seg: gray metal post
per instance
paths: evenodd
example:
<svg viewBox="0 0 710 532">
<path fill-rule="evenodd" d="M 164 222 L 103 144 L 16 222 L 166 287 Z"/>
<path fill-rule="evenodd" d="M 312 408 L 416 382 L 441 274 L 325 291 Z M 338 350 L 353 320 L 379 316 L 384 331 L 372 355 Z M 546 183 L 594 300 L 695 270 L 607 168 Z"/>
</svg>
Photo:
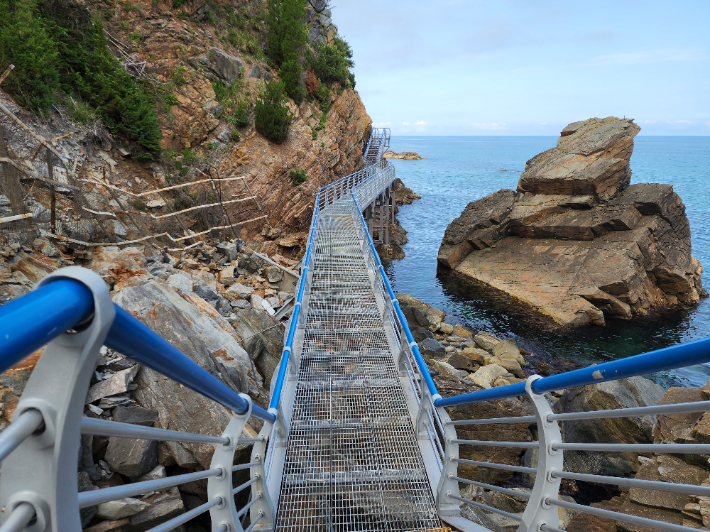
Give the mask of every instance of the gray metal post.
<svg viewBox="0 0 710 532">
<path fill-rule="evenodd" d="M 99 351 L 115 317 L 115 311 L 105 282 L 96 274 L 81 267 L 68 267 L 52 274 L 40 282 L 40 286 L 62 279 L 75 279 L 90 289 L 94 297 L 94 314 L 86 329 L 64 333 L 46 347 L 27 384 L 13 416 L 13 421 L 29 410 L 39 411 L 44 421 L 44 430 L 30 437 L 3 462 L 0 483 L 0 506 L 10 509 L 4 513 L 4 520 L 23 501 L 33 506 L 37 521 L 32 530 L 47 531 L 81 530 L 78 500 L 77 466 L 84 403 Z"/>
<path fill-rule="evenodd" d="M 561 443 L 562 439 L 560 430 L 556 421 L 547 419 L 553 413 L 544 395 L 535 394 L 531 388 L 531 383 L 542 377 L 536 375 L 529 377 L 526 383 L 526 391 L 533 405 L 538 428 L 539 453 L 536 478 L 531 495 L 518 528 L 518 532 L 539 531 L 542 524 L 555 528 L 559 528 L 559 516 L 557 508 L 546 503 L 547 498 L 558 500 L 560 478 L 553 476 L 554 471 L 563 471 L 563 451 L 552 449 L 553 445 Z"/>
<path fill-rule="evenodd" d="M 222 503 L 210 509 L 210 514 L 213 532 L 225 526 L 227 531 L 243 532 L 240 522 L 232 493 L 232 466 L 234 459 L 234 453 L 239 439 L 252 411 L 252 400 L 247 394 L 239 394 L 248 402 L 249 407 L 246 413 L 242 415 L 234 415 L 223 434 L 229 438 L 229 443 L 216 446 L 209 469 L 222 469 L 222 475 L 210 477 L 207 484 L 208 500 L 211 501 L 220 498 Z"/>
<path fill-rule="evenodd" d="M 460 497 L 458 481 L 452 479 L 458 476 L 457 471 L 457 467 L 459 455 L 459 445 L 453 441 L 457 440 L 456 430 L 444 408 L 437 408 L 436 410 L 444 427 L 445 453 L 442 472 L 437 489 L 436 500 L 438 514 L 441 516 L 456 516 L 461 514 L 457 500 L 450 498 L 451 495 Z"/>
<path fill-rule="evenodd" d="M 274 507 L 272 503 L 267 484 L 264 464 L 267 442 L 266 437 L 262 437 L 260 441 L 254 443 L 250 462 L 259 464 L 250 469 L 250 479 L 259 479 L 251 486 L 252 494 L 252 501 L 256 501 L 250 510 L 250 515 L 252 524 L 261 515 L 259 526 L 264 529 L 274 529 L 275 514 Z M 271 424 L 266 422 L 264 426 L 269 425 L 270 430 Z M 276 436 L 279 432 L 279 428 L 276 429 Z M 272 446 L 277 442 L 271 442 Z M 262 431 L 261 437 L 265 431 Z M 280 412 L 278 417 L 281 417 Z"/>
</svg>

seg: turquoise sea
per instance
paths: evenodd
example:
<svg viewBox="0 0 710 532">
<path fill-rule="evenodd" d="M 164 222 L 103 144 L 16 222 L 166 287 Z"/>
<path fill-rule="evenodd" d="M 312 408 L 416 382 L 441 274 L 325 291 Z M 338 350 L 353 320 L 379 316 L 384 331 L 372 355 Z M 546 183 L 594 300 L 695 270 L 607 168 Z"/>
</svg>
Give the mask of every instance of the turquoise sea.
<svg viewBox="0 0 710 532">
<path fill-rule="evenodd" d="M 496 137 L 392 137 L 391 148 L 395 151 L 416 151 L 427 160 L 415 161 L 393 160 L 399 178 L 423 198 L 411 205 L 401 207 L 399 218 L 409 237 L 409 243 L 404 246 L 406 258 L 388 265 L 387 270 L 395 291 L 408 293 L 446 312 L 452 321 L 465 324 L 477 330 L 485 329 L 501 337 L 512 337 L 529 350 L 586 364 L 625 357 L 676 344 L 710 336 L 710 299 L 703 299 L 697 306 L 664 312 L 661 316 L 637 319 L 633 321 L 610 320 L 607 326 L 579 329 L 571 333 L 542 332 L 508 316 L 505 312 L 493 309 L 484 301 L 473 300 L 445 285 L 437 277 L 437 251 L 447 225 L 460 214 L 468 203 L 503 188 L 515 188 L 526 161 L 541 151 L 555 146 L 556 137 Z M 710 137 L 675 137 L 637 136 L 631 163 L 633 172 L 632 183 L 646 182 L 671 184 L 684 201 L 691 228 L 693 253 L 705 266 L 704 286 L 710 290 L 710 155 Z M 710 379 L 710 367 L 698 366 L 658 375 L 653 379 L 666 386 L 675 385 L 698 386 Z"/>
</svg>

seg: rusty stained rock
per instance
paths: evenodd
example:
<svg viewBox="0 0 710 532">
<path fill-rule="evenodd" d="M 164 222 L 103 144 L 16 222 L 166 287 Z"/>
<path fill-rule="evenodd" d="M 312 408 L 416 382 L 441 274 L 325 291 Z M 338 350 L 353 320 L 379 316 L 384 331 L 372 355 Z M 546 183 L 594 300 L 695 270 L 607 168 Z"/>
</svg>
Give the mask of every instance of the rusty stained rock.
<svg viewBox="0 0 710 532">
<path fill-rule="evenodd" d="M 666 306 L 695 303 L 706 294 L 701 283 L 702 265 L 691 255 L 690 230 L 683 202 L 670 185 L 652 184 L 628 185 L 630 177 L 629 159 L 633 148 L 633 138 L 639 129 L 631 120 L 593 119 L 566 127 L 557 147 L 540 154 L 529 161 L 518 185 L 518 191 L 502 190 L 469 204 L 460 216 L 448 226 L 438 253 L 440 269 L 511 304 L 518 304 L 556 326 L 604 325 L 609 318 L 629 319 Z"/>
</svg>

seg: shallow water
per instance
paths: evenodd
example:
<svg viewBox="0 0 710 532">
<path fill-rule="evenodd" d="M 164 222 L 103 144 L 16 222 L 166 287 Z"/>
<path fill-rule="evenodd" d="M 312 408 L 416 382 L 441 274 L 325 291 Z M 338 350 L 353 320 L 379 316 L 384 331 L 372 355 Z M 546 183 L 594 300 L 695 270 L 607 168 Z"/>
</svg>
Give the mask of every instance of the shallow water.
<svg viewBox="0 0 710 532">
<path fill-rule="evenodd" d="M 563 334 L 539 330 L 511 317 L 508 313 L 492 308 L 489 302 L 471 299 L 456 289 L 446 286 L 436 275 L 438 248 L 447 225 L 457 217 L 468 203 L 503 188 L 515 189 L 526 160 L 556 144 L 556 137 L 393 137 L 391 147 L 394 151 L 416 151 L 427 160 L 415 161 L 393 160 L 398 176 L 423 199 L 401 208 L 399 218 L 409 237 L 409 243 L 404 246 L 406 258 L 392 263 L 386 268 L 395 291 L 408 293 L 446 312 L 456 321 L 477 329 L 485 329 L 499 336 L 512 337 L 528 349 L 586 364 L 611 360 L 710 336 L 710 299 L 703 299 L 698 306 L 665 312 L 661 316 L 630 321 L 610 320 L 606 327 L 590 327 Z M 635 149 L 631 161 L 633 183 L 650 182 L 671 184 L 684 201 L 691 226 L 693 253 L 706 267 L 710 267 L 710 137 L 640 137 L 635 138 Z M 655 376 L 655 380 L 666 386 L 675 385 L 698 386 L 710 379 L 710 367 L 696 366 Z M 708 274 L 703 275 L 704 284 L 710 288 Z"/>
</svg>

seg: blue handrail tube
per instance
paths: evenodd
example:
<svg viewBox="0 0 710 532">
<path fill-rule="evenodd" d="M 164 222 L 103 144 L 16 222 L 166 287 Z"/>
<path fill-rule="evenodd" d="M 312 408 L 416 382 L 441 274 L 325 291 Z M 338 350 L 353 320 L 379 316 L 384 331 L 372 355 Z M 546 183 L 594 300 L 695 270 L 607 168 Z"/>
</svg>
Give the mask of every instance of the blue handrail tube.
<svg viewBox="0 0 710 532">
<path fill-rule="evenodd" d="M 127 356 L 181 384 L 219 403 L 240 415 L 248 411 L 248 402 L 241 397 L 218 379 L 125 310 L 115 304 L 116 316 L 105 341 L 106 346 Z M 254 404 L 252 408 L 252 415 L 266 421 L 274 421 L 276 417 Z"/>
<path fill-rule="evenodd" d="M 77 280 L 60 279 L 37 289 L 0 307 L 0 336 L 6 339 L 0 345 L 0 370 L 5 371 L 39 348 L 91 316 L 93 312 L 93 297 L 89 289 Z M 214 400 L 238 414 L 246 413 L 249 405 L 243 398 L 125 310 L 114 304 L 116 315 L 105 341 L 105 345 L 153 369 L 177 382 Z M 253 415 L 267 421 L 274 421 L 276 417 L 254 404 L 252 411 Z"/>
<path fill-rule="evenodd" d="M 371 249 L 394 308 L 405 334 L 411 349 L 430 394 L 435 400 L 441 397 L 417 345 L 409 328 L 399 304 L 389 282 L 371 237 L 368 230 L 366 229 L 365 232 Z M 368 228 L 353 192 L 351 191 L 352 196 L 362 223 L 365 229 Z"/>
<path fill-rule="evenodd" d="M 304 265 L 301 272 L 301 277 L 292 315 L 288 335 L 283 350 L 278 372 L 274 386 L 269 406 L 269 411 L 273 416 L 277 411 L 290 357 L 293 349 L 293 342 L 299 319 L 308 271 L 310 266 L 310 260 L 314 236 L 317 223 L 320 203 L 317 198 L 313 216 L 309 239 L 304 260 Z M 326 187 L 321 187 L 317 193 L 316 198 L 320 197 L 321 190 Z"/>
<path fill-rule="evenodd" d="M 93 298 L 89 289 L 78 281 L 66 279 L 56 281 L 0 306 L 0 374 L 9 369 L 40 348 L 87 318 L 93 313 Z"/>
<path fill-rule="evenodd" d="M 710 361 L 710 338 L 672 346 L 634 356 L 543 378 L 533 382 L 531 386 L 532 391 L 539 394 L 624 378 L 655 373 L 661 371 L 705 363 Z M 444 407 L 525 395 L 524 382 L 489 390 L 485 390 L 437 400 L 434 405 Z"/>
</svg>

